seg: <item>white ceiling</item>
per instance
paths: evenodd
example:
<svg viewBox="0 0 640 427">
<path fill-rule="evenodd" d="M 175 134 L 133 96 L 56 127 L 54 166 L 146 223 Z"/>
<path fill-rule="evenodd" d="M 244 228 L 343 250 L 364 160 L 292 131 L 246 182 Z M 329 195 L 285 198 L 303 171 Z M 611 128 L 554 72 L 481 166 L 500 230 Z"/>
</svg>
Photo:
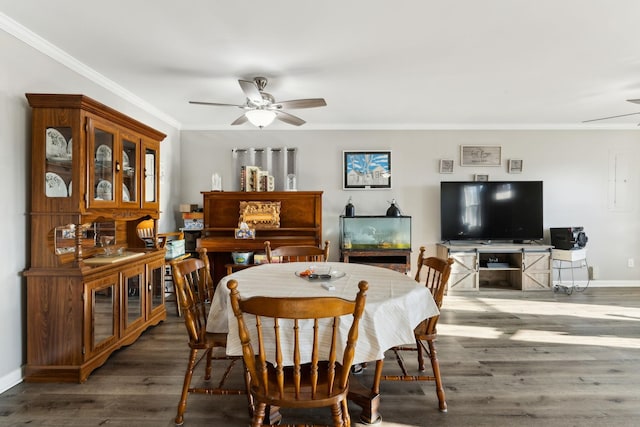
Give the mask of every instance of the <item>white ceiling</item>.
<svg viewBox="0 0 640 427">
<path fill-rule="evenodd" d="M 83 0 L 0 0 L 0 27 L 24 39 L 32 32 L 95 72 L 177 122 L 184 129 L 249 129 L 251 125 L 229 126 L 243 112 L 237 108 L 190 105 L 189 100 L 241 104 L 245 99 L 236 80 L 265 75 L 270 81 L 266 89 L 278 100 L 325 97 L 328 107 L 289 111 L 308 121 L 299 129 L 355 129 L 572 128 L 636 128 L 640 115 L 584 124 L 585 119 L 640 112 L 640 106 L 624 100 L 640 97 L 640 0 L 326 0 L 322 1 L 282 0 L 261 1 L 177 0 L 87 2 Z M 271 129 L 295 129 L 290 125 L 275 123 Z"/>
</svg>

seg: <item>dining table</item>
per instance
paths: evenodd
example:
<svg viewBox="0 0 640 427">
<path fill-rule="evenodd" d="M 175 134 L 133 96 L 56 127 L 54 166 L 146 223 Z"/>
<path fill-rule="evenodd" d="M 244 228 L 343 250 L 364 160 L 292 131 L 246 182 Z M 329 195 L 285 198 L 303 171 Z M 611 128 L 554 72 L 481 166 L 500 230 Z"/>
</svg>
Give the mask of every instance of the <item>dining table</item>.
<svg viewBox="0 0 640 427">
<path fill-rule="evenodd" d="M 279 297 L 319 297 L 328 296 L 354 300 L 358 291 L 358 284 L 362 279 L 369 283 L 364 311 L 361 319 L 353 363 L 358 364 L 384 359 L 385 351 L 395 346 L 415 343 L 414 328 L 424 319 L 440 314 L 437 306 L 429 290 L 405 274 L 387 268 L 357 263 L 329 262 L 312 263 L 304 262 L 263 264 L 237 271 L 222 278 L 216 288 L 207 321 L 207 332 L 228 333 L 226 353 L 230 356 L 242 356 L 242 346 L 239 338 L 237 322 L 230 307 L 228 281 L 234 278 L 238 283 L 238 290 L 242 299 L 256 296 Z M 380 401 L 379 378 L 375 378 L 370 388 L 351 376 L 349 398 L 363 409 L 359 419 L 366 423 L 377 423 L 381 418 L 378 410 Z M 318 276 L 305 276 L 311 271 Z M 346 318 L 344 324 L 350 324 L 350 320 Z"/>
</svg>

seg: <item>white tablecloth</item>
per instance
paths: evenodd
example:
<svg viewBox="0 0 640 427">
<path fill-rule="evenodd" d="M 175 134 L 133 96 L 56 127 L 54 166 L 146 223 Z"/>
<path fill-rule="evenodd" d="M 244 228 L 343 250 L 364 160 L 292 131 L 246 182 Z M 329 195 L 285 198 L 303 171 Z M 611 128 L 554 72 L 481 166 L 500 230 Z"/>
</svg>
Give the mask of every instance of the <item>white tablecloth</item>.
<svg viewBox="0 0 640 427">
<path fill-rule="evenodd" d="M 310 263 L 296 263 L 266 264 L 238 271 L 221 279 L 215 294 L 208 320 L 207 327 L 208 332 L 229 332 L 227 340 L 227 355 L 241 355 L 242 351 L 237 329 L 237 322 L 229 305 L 229 291 L 226 285 L 227 281 L 232 278 L 238 281 L 238 289 L 243 299 L 255 296 L 284 297 L 335 296 L 351 300 L 356 298 L 359 280 L 366 280 L 369 284 L 365 309 L 360 322 L 359 335 L 354 359 L 354 363 L 383 359 L 385 350 L 398 345 L 415 343 L 413 329 L 423 320 L 439 313 L 436 305 L 430 293 L 423 284 L 419 284 L 409 277 L 393 270 L 360 264 L 327 262 L 316 264 L 320 268 L 330 267 L 331 270 L 345 273 L 344 277 L 329 281 L 336 289 L 329 291 L 323 288 L 320 281 L 310 281 L 294 274 L 309 267 Z M 340 333 L 346 342 L 346 332 L 351 322 L 351 318 L 341 322 L 346 327 Z M 245 321 L 250 327 L 252 322 L 245 316 Z"/>
</svg>

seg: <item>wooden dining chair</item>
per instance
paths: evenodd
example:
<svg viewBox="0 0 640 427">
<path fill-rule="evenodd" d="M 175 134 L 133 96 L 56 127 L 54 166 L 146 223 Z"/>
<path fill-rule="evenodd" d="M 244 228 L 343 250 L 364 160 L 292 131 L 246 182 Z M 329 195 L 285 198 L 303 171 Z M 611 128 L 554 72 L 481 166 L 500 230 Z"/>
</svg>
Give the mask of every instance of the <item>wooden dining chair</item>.
<svg viewBox="0 0 640 427">
<path fill-rule="evenodd" d="M 414 330 L 416 346 L 400 346 L 391 348 L 400 367 L 403 375 L 382 375 L 383 359 L 376 362 L 375 384 L 379 384 L 379 380 L 406 381 L 434 381 L 436 386 L 436 392 L 439 402 L 439 410 L 447 413 L 447 406 L 440 371 L 435 344 L 437 333 L 436 327 L 439 319 L 439 315 L 423 320 Z M 454 262 L 452 258 L 445 259 L 424 256 L 425 247 L 421 246 L 418 258 L 418 266 L 415 278 L 417 282 L 424 282 L 434 298 L 436 305 L 440 309 L 451 270 L 451 266 Z M 425 370 L 424 354 L 426 353 L 430 358 L 433 375 L 410 375 L 401 354 L 402 351 L 417 351 L 418 359 L 418 368 L 421 372 Z"/>
<path fill-rule="evenodd" d="M 327 262 L 329 255 L 329 241 L 325 241 L 322 248 L 310 245 L 300 246 L 281 246 L 272 249 L 270 241 L 265 241 L 265 250 L 267 261 L 268 263 L 279 262 Z"/>
<path fill-rule="evenodd" d="M 358 336 L 358 325 L 364 309 L 368 284 L 365 280 L 358 283 L 359 290 L 354 301 L 333 297 L 300 297 L 296 298 L 254 297 L 242 300 L 238 288 L 238 282 L 233 279 L 226 284 L 230 290 L 231 307 L 238 323 L 239 338 L 242 344 L 244 363 L 250 374 L 250 389 L 255 405 L 251 427 L 262 427 L 267 406 L 285 408 L 307 408 L 330 407 L 334 426 L 347 427 L 351 425 L 347 404 L 350 372 Z M 346 341 L 339 343 L 338 329 L 344 315 L 353 316 Z M 324 336 L 331 336 L 330 346 L 319 345 L 319 339 Z M 247 324 L 255 325 L 257 336 L 250 335 Z M 292 349 L 290 353 L 282 350 L 289 344 Z M 286 359 L 291 361 L 290 367 Z"/>
<path fill-rule="evenodd" d="M 161 233 L 158 233 L 156 227 L 156 222 L 152 219 L 146 219 L 137 224 L 136 229 L 137 236 L 145 243 L 146 248 L 162 248 L 166 247 L 166 243 L 172 238 L 177 239 L 184 239 L 184 233 L 181 231 Z"/>
<path fill-rule="evenodd" d="M 178 300 L 180 305 L 188 335 L 189 341 L 190 354 L 182 391 L 175 419 L 175 425 L 182 425 L 186 408 L 188 393 L 194 393 L 220 395 L 239 395 L 248 393 L 248 372 L 244 370 L 245 389 L 235 389 L 225 388 L 225 383 L 234 365 L 241 357 L 232 357 L 225 354 L 227 338 L 227 333 L 210 333 L 206 331 L 207 321 L 210 306 L 214 296 L 215 288 L 210 272 L 210 265 L 205 249 L 199 249 L 200 258 L 188 258 L 172 262 L 172 272 Z M 228 360 L 229 362 L 218 384 L 205 387 L 192 387 L 191 383 L 195 369 L 204 358 L 206 363 L 204 378 L 207 381 L 211 380 L 213 360 Z M 213 355 L 216 348 L 221 349 L 223 355 Z M 204 352 L 198 359 L 199 351 Z M 251 401 L 249 411 L 253 411 Z"/>
<path fill-rule="evenodd" d="M 162 233 L 157 233 L 156 222 L 152 219 L 146 219 L 137 224 L 136 231 L 138 238 L 142 240 L 147 248 L 155 248 L 160 249 L 165 248 L 168 242 L 173 239 L 180 240 L 184 240 L 184 235 L 183 231 Z M 171 269 L 170 263 L 165 264 L 164 284 L 165 302 L 174 302 L 176 305 L 176 315 L 181 316 L 180 306 L 177 300 L 176 289 Z M 172 261 L 177 261 L 189 257 L 189 254 L 184 254 Z"/>
</svg>

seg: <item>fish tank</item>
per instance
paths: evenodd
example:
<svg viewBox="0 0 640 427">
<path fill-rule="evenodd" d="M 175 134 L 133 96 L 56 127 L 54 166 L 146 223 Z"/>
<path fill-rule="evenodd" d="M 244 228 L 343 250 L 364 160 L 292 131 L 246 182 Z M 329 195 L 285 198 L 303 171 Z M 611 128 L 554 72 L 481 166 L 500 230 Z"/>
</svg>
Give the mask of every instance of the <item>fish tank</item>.
<svg viewBox="0 0 640 427">
<path fill-rule="evenodd" d="M 411 216 L 352 216 L 354 217 L 340 216 L 340 245 L 343 250 L 382 250 L 386 249 L 393 250 L 411 250 Z"/>
</svg>

